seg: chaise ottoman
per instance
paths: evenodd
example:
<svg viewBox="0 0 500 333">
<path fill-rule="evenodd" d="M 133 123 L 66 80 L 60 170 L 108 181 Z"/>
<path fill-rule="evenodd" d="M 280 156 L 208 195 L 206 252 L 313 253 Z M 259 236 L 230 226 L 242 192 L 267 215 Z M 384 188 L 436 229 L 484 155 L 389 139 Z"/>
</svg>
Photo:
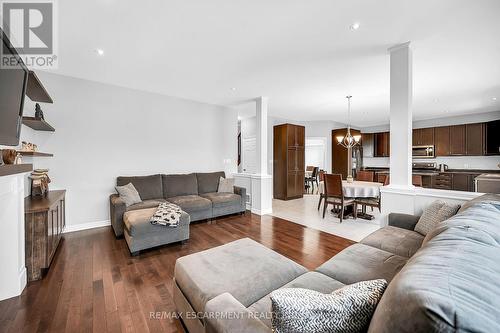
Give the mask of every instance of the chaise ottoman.
<svg viewBox="0 0 500 333">
<path fill-rule="evenodd" d="M 124 235 L 130 251 L 134 256 L 141 250 L 181 241 L 185 241 L 189 239 L 189 232 L 190 216 L 185 212 L 182 213 L 178 226 L 174 228 L 160 225 L 154 225 L 150 223 L 150 219 L 156 211 L 157 207 L 152 208 L 128 211 L 123 215 L 124 227 Z"/>
<path fill-rule="evenodd" d="M 227 244 L 179 258 L 176 262 L 174 276 L 174 301 L 177 311 L 190 333 L 200 333 L 206 331 L 204 319 L 197 316 L 189 315 L 195 313 L 203 313 L 207 302 L 224 293 L 228 293 L 247 308 L 268 294 L 307 272 L 306 268 L 262 245 L 248 238 L 244 238 Z"/>
</svg>

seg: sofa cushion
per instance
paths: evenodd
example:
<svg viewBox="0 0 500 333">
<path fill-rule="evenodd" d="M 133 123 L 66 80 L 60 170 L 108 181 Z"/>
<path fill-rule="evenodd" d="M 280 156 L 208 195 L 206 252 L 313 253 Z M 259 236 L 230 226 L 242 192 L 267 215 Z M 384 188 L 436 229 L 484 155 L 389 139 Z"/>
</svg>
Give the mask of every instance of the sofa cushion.
<svg viewBox="0 0 500 333">
<path fill-rule="evenodd" d="M 183 195 L 185 196 L 169 197 L 168 201 L 177 205 L 181 207 L 187 213 L 200 211 L 205 210 L 212 210 L 212 205 L 211 201 L 205 198 L 201 197 L 197 195 Z"/>
<path fill-rule="evenodd" d="M 122 176 L 117 178 L 117 185 L 122 186 L 127 184 L 132 183 L 138 192 L 142 200 L 155 199 L 162 198 L 163 196 L 162 184 L 161 175 L 157 174 L 158 175 L 142 176 L 138 176 L 126 177 Z"/>
<path fill-rule="evenodd" d="M 176 262 L 174 275 L 176 283 L 189 301 L 195 311 L 204 311 L 206 302 L 218 295 L 228 292 L 246 308 L 272 291 L 284 285 L 298 276 L 307 272 L 306 268 L 260 244 L 248 238 L 244 238 L 227 244 L 179 258 Z"/>
<path fill-rule="evenodd" d="M 135 210 L 152 208 L 156 208 L 162 203 L 166 202 L 166 200 L 164 199 L 152 199 L 150 200 L 145 200 L 139 203 L 128 206 L 126 210 L 128 211 Z"/>
<path fill-rule="evenodd" d="M 177 175 L 162 175 L 163 190 L 163 194 L 164 198 L 174 197 L 188 195 L 198 195 L 198 188 L 197 179 L 195 174 L 179 174 Z"/>
<path fill-rule="evenodd" d="M 208 193 L 217 192 L 218 188 L 219 181 L 220 177 L 225 178 L 225 172 L 221 171 L 220 172 L 204 173 L 197 173 L 196 175 L 198 183 L 198 193 L 201 194 Z"/>
<path fill-rule="evenodd" d="M 463 204 L 459 210 L 458 213 L 462 213 L 463 212 L 477 203 L 496 203 L 500 204 L 500 194 L 483 194 L 483 195 L 468 201 Z"/>
<path fill-rule="evenodd" d="M 119 195 L 120 199 L 124 202 L 126 207 L 142 202 L 142 200 L 138 192 L 132 183 L 128 183 L 127 185 L 120 186 L 116 186 L 115 188 Z"/>
<path fill-rule="evenodd" d="M 208 199 L 212 202 L 214 208 L 224 207 L 231 206 L 241 206 L 241 196 L 233 193 L 205 193 L 207 194 L 202 194 L 201 196 Z"/>
<path fill-rule="evenodd" d="M 273 316 L 272 321 L 272 330 L 277 333 L 304 332 L 356 333 L 365 331 L 369 324 L 373 313 L 387 285 L 386 281 L 382 279 L 363 281 L 343 287 L 330 294 L 326 294 L 303 288 L 285 288 L 274 291 L 271 295 Z"/>
<path fill-rule="evenodd" d="M 413 332 L 500 332 L 500 284 L 498 283 L 500 274 L 500 262 L 498 258 L 500 251 L 500 205 L 477 203 L 461 213 L 441 223 L 432 233 L 436 233 L 410 260 L 389 285 L 376 310 L 369 328 L 369 332 L 395 332 L 408 331 L 411 327 Z"/>
<path fill-rule="evenodd" d="M 424 237 L 417 232 L 392 226 L 386 226 L 374 232 L 362 240 L 361 243 L 367 245 L 404 257 L 410 257 L 421 247 Z"/>
<path fill-rule="evenodd" d="M 330 293 L 337 289 L 342 288 L 344 284 L 325 275 L 317 272 L 307 272 L 281 287 L 284 288 L 303 288 L 317 291 L 323 293 Z M 247 308 L 253 313 L 271 329 L 271 301 L 270 294 L 268 294 Z"/>
<path fill-rule="evenodd" d="M 358 243 L 350 246 L 339 253 L 315 270 L 345 284 L 350 284 L 364 280 L 383 279 L 390 282 L 392 279 L 407 262 L 407 258 L 373 247 L 363 244 Z"/>
<path fill-rule="evenodd" d="M 156 211 L 157 208 L 148 208 L 144 209 L 136 210 L 129 211 L 125 213 L 123 218 L 125 226 L 130 236 L 134 237 L 146 234 L 164 232 L 170 232 L 175 228 L 159 225 L 154 225 L 150 223 L 150 219 Z M 186 212 L 182 212 L 179 222 L 178 226 L 188 225 L 190 221 L 189 216 Z"/>
</svg>

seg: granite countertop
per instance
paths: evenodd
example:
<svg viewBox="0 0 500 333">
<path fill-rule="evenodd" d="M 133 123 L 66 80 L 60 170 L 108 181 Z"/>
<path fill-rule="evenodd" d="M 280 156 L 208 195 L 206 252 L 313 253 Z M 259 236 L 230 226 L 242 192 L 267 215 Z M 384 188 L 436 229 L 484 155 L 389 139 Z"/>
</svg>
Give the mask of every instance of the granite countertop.
<svg viewBox="0 0 500 333">
<path fill-rule="evenodd" d="M 474 174 L 495 173 L 493 174 L 500 173 L 500 169 L 496 170 L 490 170 L 468 169 L 449 169 L 446 171 L 442 172 L 438 170 L 420 171 L 421 170 L 412 172 L 412 174 L 419 175 L 437 175 L 441 173 L 457 173 Z M 373 171 L 378 173 L 383 174 L 389 173 L 389 168 L 381 167 L 365 167 L 362 169 L 369 171 Z"/>
</svg>

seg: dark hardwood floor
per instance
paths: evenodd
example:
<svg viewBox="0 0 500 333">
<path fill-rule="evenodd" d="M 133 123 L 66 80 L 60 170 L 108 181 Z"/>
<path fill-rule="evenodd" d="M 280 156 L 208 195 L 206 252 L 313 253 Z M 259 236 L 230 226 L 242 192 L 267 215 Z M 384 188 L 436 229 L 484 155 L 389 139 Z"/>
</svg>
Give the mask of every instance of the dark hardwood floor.
<svg viewBox="0 0 500 333">
<path fill-rule="evenodd" d="M 110 227 L 89 230 L 65 234 L 48 275 L 42 280 L 29 284 L 21 296 L 0 302 L 0 332 L 183 332 L 182 326 L 177 319 L 150 319 L 150 313 L 155 312 L 169 313 L 175 311 L 172 295 L 174 264 L 178 257 L 203 250 L 246 237 L 253 239 L 310 269 L 315 268 L 346 247 L 355 242 L 276 218 L 268 216 L 261 217 L 247 212 L 245 216 L 234 216 L 220 219 L 211 223 L 196 223 L 191 226 L 190 241 L 184 245 L 177 244 L 146 251 L 135 257 L 131 257 L 124 239 L 115 239 Z"/>
</svg>

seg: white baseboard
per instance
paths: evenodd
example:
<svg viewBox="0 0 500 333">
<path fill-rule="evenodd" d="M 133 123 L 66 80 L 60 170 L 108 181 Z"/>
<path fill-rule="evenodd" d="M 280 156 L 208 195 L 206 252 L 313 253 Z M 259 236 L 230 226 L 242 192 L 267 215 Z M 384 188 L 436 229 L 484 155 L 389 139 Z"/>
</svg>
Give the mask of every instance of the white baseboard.
<svg viewBox="0 0 500 333">
<path fill-rule="evenodd" d="M 90 229 L 103 227 L 110 226 L 111 224 L 110 220 L 103 220 L 105 221 L 100 221 L 85 223 L 74 225 L 66 225 L 65 229 L 64 229 L 63 233 L 67 233 L 72 232 L 86 230 Z"/>
<path fill-rule="evenodd" d="M 272 208 L 265 210 L 261 210 L 254 208 L 253 209 L 252 207 L 251 212 L 258 215 L 268 215 L 272 214 Z"/>
</svg>

